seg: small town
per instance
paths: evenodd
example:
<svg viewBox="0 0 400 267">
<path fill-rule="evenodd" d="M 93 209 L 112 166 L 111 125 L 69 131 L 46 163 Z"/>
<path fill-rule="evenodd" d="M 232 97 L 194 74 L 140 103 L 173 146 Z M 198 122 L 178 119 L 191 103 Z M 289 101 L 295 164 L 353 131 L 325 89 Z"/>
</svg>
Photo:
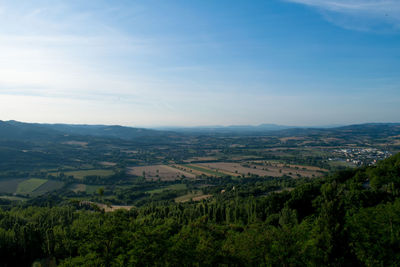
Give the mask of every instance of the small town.
<svg viewBox="0 0 400 267">
<path fill-rule="evenodd" d="M 334 152 L 335 158 L 329 158 L 330 161 L 344 161 L 353 164 L 357 166 L 371 166 L 377 163 L 377 161 L 385 159 L 391 156 L 392 152 L 379 150 L 375 148 L 342 148 L 340 149 L 335 149 Z"/>
</svg>

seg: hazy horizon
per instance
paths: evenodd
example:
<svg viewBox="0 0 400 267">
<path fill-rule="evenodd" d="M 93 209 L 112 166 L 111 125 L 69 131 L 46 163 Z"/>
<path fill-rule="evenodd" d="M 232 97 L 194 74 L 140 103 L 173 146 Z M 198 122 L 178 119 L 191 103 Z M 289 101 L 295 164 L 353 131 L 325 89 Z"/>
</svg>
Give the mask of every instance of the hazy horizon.
<svg viewBox="0 0 400 267">
<path fill-rule="evenodd" d="M 14 1 L 6 0 L 0 3 L 0 120 L 14 120 L 27 122 L 119 125 L 150 128 L 161 127 L 175 127 L 248 125 L 273 124 L 295 126 L 345 125 L 375 122 L 400 122 L 400 5 L 397 1 L 361 0 L 297 0 L 245 1 L 147 1 L 143 3 L 130 1 Z"/>
<path fill-rule="evenodd" d="M 0 119 L 0 121 L 6 122 L 13 121 L 22 123 L 43 124 L 51 124 L 85 126 L 119 126 L 137 128 L 142 128 L 160 130 L 165 130 L 177 128 L 183 129 L 200 128 L 207 128 L 230 127 L 249 127 L 272 126 L 284 127 L 297 128 L 331 128 L 347 126 L 353 125 L 374 124 L 380 123 L 383 124 L 400 124 L 400 121 L 388 121 L 380 122 L 368 121 L 355 123 L 345 124 L 332 124 L 300 125 L 276 124 L 272 123 L 250 124 L 237 124 L 201 125 L 194 125 L 190 126 L 180 125 L 139 125 L 117 124 L 113 123 L 109 124 L 95 123 L 81 123 L 51 122 L 29 121 L 21 121 L 12 119 L 8 120 L 4 120 Z"/>
</svg>

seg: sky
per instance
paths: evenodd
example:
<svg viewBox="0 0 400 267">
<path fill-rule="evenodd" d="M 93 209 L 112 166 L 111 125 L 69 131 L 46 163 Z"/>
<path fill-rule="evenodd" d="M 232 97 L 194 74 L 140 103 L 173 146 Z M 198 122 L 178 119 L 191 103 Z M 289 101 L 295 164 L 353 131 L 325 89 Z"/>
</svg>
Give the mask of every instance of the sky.
<svg viewBox="0 0 400 267">
<path fill-rule="evenodd" d="M 158 0 L 136 1 L 68 0 L 28 1 L 0 0 L 0 120 L 15 120 L 29 122 L 93 124 L 114 124 L 145 127 L 166 126 L 247 125 L 270 123 L 284 125 L 309 126 L 364 123 L 369 122 L 400 122 L 400 0 L 275 0 L 261 1 L 217 0 Z"/>
</svg>

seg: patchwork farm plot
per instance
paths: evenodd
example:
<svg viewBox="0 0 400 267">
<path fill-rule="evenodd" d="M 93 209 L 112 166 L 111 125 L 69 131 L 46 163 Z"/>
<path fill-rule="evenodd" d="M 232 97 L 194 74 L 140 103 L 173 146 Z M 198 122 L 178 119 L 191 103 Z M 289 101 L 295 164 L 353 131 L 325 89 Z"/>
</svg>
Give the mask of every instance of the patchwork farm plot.
<svg viewBox="0 0 400 267">
<path fill-rule="evenodd" d="M 261 169 L 253 168 L 248 168 L 241 165 L 241 163 L 221 162 L 215 162 L 211 163 L 201 163 L 198 165 L 219 171 L 223 171 L 228 173 L 236 177 L 244 175 L 246 176 L 250 174 L 262 176 L 279 176 L 275 173 L 269 172 Z"/>
<path fill-rule="evenodd" d="M 165 181 L 170 180 L 175 180 L 183 178 L 194 178 L 202 176 L 217 177 L 231 176 L 233 177 L 250 176 L 254 175 L 262 177 L 280 177 L 284 175 L 294 177 L 314 177 L 321 176 L 326 170 L 316 167 L 284 164 L 276 162 L 258 161 L 249 161 L 247 162 L 211 162 L 191 164 L 157 165 L 153 165 L 128 168 L 128 174 L 143 177 L 149 180 L 153 180 L 160 179 Z"/>
<path fill-rule="evenodd" d="M 64 172 L 64 175 L 69 176 L 74 176 L 74 178 L 79 179 L 83 179 L 87 176 L 96 176 L 105 177 L 110 176 L 114 174 L 114 171 L 107 169 L 93 169 L 91 170 L 84 170 L 70 171 Z M 60 172 L 52 172 L 48 174 L 56 175 L 56 176 L 60 175 Z"/>
<path fill-rule="evenodd" d="M 60 189 L 61 188 L 64 186 L 64 183 L 60 181 L 48 180 L 48 181 L 44 183 L 35 189 L 31 194 L 33 196 L 37 196 L 42 195 L 48 192 Z"/>
<path fill-rule="evenodd" d="M 197 176 L 209 176 L 220 177 L 225 176 L 228 174 L 223 172 L 222 172 L 203 166 L 199 164 L 185 164 L 183 165 L 174 165 L 174 167 L 184 171 L 187 171 L 196 175 Z"/>
<path fill-rule="evenodd" d="M 48 181 L 49 180 L 36 178 L 32 178 L 19 183 L 18 185 L 16 193 L 21 195 L 26 194 L 32 193 L 35 190 Z"/>
<path fill-rule="evenodd" d="M 200 201 L 212 197 L 212 195 L 208 194 L 203 194 L 201 190 L 197 190 L 195 191 L 189 192 L 188 194 L 175 198 L 175 202 L 181 203 L 191 201 Z"/>
<path fill-rule="evenodd" d="M 86 193 L 89 194 L 93 194 L 97 193 L 99 189 L 103 187 L 102 185 L 86 185 Z"/>
<path fill-rule="evenodd" d="M 21 179 L 4 179 L 0 180 L 0 193 L 3 193 L 12 194 L 16 192 L 19 184 L 20 183 L 28 179 L 19 178 Z"/>
<path fill-rule="evenodd" d="M 19 178 L 17 179 L 8 179 L 0 181 L 0 193 L 11 194 L 37 196 L 44 194 L 50 191 L 56 190 L 61 188 L 64 184 L 63 182 L 44 179 L 37 178 L 23 179 Z"/>
<path fill-rule="evenodd" d="M 190 168 L 189 166 L 191 165 L 187 164 L 176 164 L 171 166 L 174 166 L 172 167 L 178 169 L 185 172 L 189 172 L 194 175 L 195 175 L 195 177 L 199 176 L 204 175 L 209 176 L 209 174 L 207 175 L 207 173 L 203 172 L 198 169 Z"/>
<path fill-rule="evenodd" d="M 185 184 L 174 184 L 169 186 L 160 188 L 147 191 L 146 192 L 150 194 L 154 194 L 161 193 L 165 191 L 172 190 L 183 190 L 187 189 L 187 185 Z"/>
<path fill-rule="evenodd" d="M 150 166 L 129 167 L 128 170 L 128 174 L 143 177 L 149 180 L 157 180 L 159 179 L 167 181 L 168 180 L 177 180 L 185 177 L 188 178 L 195 178 L 196 176 L 195 174 L 175 168 L 171 166 L 163 165 L 148 165 Z"/>
<path fill-rule="evenodd" d="M 82 192 L 86 192 L 88 194 L 94 194 L 98 192 L 99 188 L 103 187 L 105 186 L 99 185 L 95 185 L 77 184 L 73 184 L 68 188 L 72 191 L 76 193 Z"/>
<path fill-rule="evenodd" d="M 84 184 L 74 184 L 70 186 L 69 189 L 74 192 L 76 193 L 81 192 L 85 192 L 86 190 L 86 185 Z"/>
<path fill-rule="evenodd" d="M 294 177 L 313 177 L 322 176 L 325 170 L 316 167 L 295 165 L 287 165 L 279 163 L 275 163 L 259 161 L 254 162 L 244 162 L 240 163 L 230 162 L 223 162 L 201 163 L 197 165 L 212 169 L 218 172 L 222 172 L 234 176 L 245 176 L 252 175 L 265 176 L 280 177 L 284 175 Z"/>
</svg>

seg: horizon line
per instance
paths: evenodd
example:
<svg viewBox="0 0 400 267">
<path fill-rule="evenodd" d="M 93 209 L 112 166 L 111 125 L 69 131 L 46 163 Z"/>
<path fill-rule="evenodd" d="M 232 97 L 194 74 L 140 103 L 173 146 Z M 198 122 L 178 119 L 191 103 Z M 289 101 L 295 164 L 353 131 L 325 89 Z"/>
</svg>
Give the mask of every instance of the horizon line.
<svg viewBox="0 0 400 267">
<path fill-rule="evenodd" d="M 134 128 L 150 129 L 161 130 L 164 128 L 186 129 L 201 128 L 218 128 L 241 127 L 260 127 L 265 125 L 268 126 L 272 126 L 294 128 L 331 128 L 349 126 L 355 125 L 378 124 L 400 124 L 400 121 L 387 121 L 383 122 L 369 121 L 365 122 L 343 123 L 336 123 L 320 125 L 292 125 L 271 123 L 249 124 L 242 124 L 220 125 L 196 125 L 192 126 L 166 125 L 133 125 L 123 124 L 83 123 L 75 123 L 53 122 L 35 122 L 12 120 L 1 120 L 0 118 L 0 122 L 15 122 L 31 124 L 57 125 L 85 126 L 116 126 Z"/>
</svg>

